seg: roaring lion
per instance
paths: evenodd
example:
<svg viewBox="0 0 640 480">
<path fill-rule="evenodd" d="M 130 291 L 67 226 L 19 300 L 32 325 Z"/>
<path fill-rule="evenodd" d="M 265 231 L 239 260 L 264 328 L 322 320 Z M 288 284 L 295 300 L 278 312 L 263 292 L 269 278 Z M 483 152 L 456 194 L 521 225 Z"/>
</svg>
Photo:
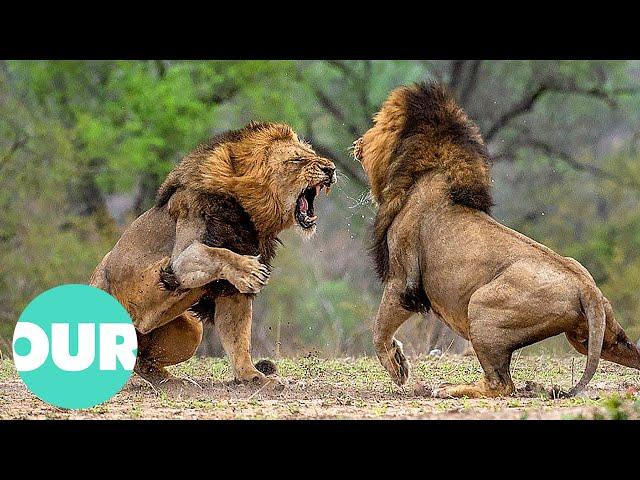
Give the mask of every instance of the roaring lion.
<svg viewBox="0 0 640 480">
<path fill-rule="evenodd" d="M 264 383 L 268 378 L 252 364 L 250 352 L 252 297 L 267 283 L 279 232 L 294 225 L 307 237 L 315 232 L 317 216 L 314 212 L 314 199 L 326 186 L 327 192 L 336 179 L 335 166 L 331 161 L 316 154 L 311 146 L 301 141 L 288 125 L 271 123 L 252 123 L 241 129 L 225 133 L 198 147 L 184 157 L 159 188 L 155 205 L 132 223 L 93 273 L 90 283 L 108 292 L 121 302 L 130 314 L 138 334 L 138 356 L 135 371 L 153 384 L 182 382 L 169 374 L 165 367 L 185 361 L 194 354 L 202 338 L 202 321 L 213 321 L 237 381 Z"/>
<path fill-rule="evenodd" d="M 512 394 L 515 388 L 510 375 L 510 361 L 514 350 L 563 332 L 578 352 L 587 355 L 586 368 L 580 380 L 567 394 L 573 395 L 583 390 L 596 371 L 600 357 L 633 368 L 640 369 L 640 351 L 628 338 L 614 316 L 611 305 L 598 288 L 589 272 L 575 260 L 561 255 L 498 222 L 489 215 L 492 203 L 488 153 L 478 129 L 443 88 L 433 83 L 396 88 L 374 118 L 374 126 L 354 143 L 354 156 L 361 162 L 370 182 L 372 194 L 379 206 L 375 221 L 372 251 L 384 290 L 374 326 L 374 344 L 379 360 L 397 384 L 403 385 L 409 377 L 409 364 L 394 333 L 412 313 L 431 310 L 463 337 L 470 340 L 484 372 L 483 379 L 471 385 L 445 385 L 432 392 L 437 397 L 493 397 Z"/>
</svg>

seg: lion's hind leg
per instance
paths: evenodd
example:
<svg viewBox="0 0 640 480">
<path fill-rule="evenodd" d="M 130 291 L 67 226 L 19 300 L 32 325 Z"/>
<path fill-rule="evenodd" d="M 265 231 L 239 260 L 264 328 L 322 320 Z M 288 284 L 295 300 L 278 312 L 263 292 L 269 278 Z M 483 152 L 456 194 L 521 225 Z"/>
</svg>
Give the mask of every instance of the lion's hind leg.
<svg viewBox="0 0 640 480">
<path fill-rule="evenodd" d="M 476 353 L 484 371 L 484 377 L 472 384 L 450 385 L 445 385 L 433 390 L 433 396 L 441 398 L 459 397 L 478 398 L 489 398 L 505 396 L 509 396 L 515 392 L 515 388 L 510 375 L 510 370 L 511 352 L 507 350 L 496 350 L 483 345 L 478 345 L 472 342 Z"/>
<path fill-rule="evenodd" d="M 445 385 L 433 390 L 433 395 L 442 398 L 458 397 L 481 398 L 487 397 L 491 398 L 511 395 L 516 391 L 510 373 L 510 365 L 512 354 L 519 340 L 523 341 L 529 334 L 522 329 L 518 330 L 509 317 L 514 313 L 501 305 L 502 299 L 495 299 L 495 286 L 489 284 L 475 292 L 471 297 L 468 309 L 469 333 L 469 339 L 480 363 L 484 373 L 483 377 L 475 383 L 459 385 Z M 509 324 L 509 328 L 503 327 Z"/>
<path fill-rule="evenodd" d="M 458 385 L 445 385 L 433 390 L 433 396 L 441 398 L 459 397 L 478 398 L 491 398 L 511 395 L 516 391 L 510 374 L 510 365 L 512 353 L 516 348 L 511 338 L 506 338 L 503 326 L 509 313 L 497 308 L 493 305 L 489 308 L 478 298 L 482 298 L 482 291 L 477 291 L 471 298 L 469 309 L 469 339 L 484 372 L 483 377 L 474 383 Z M 490 286 L 487 291 L 492 292 Z M 522 331 L 521 335 L 526 336 Z"/>
<path fill-rule="evenodd" d="M 201 322 L 189 312 L 185 312 L 170 322 L 146 334 L 138 333 L 138 357 L 135 367 L 135 372 L 155 386 L 160 386 L 165 383 L 175 380 L 181 383 L 180 379 L 176 379 L 165 367 L 186 361 L 194 355 L 202 339 L 203 327 Z"/>
<path fill-rule="evenodd" d="M 507 271 L 498 279 L 483 286 L 471 295 L 468 308 L 469 338 L 484 372 L 483 378 L 474 384 L 457 386 L 446 386 L 435 392 L 439 397 L 492 397 L 507 396 L 514 393 L 515 389 L 510 373 L 510 365 L 512 354 L 515 350 L 564 332 L 574 320 L 575 311 L 572 315 L 572 303 L 566 301 L 570 294 L 562 284 L 543 282 L 536 284 L 535 279 L 524 277 L 522 268 L 518 267 L 511 272 Z"/>
</svg>

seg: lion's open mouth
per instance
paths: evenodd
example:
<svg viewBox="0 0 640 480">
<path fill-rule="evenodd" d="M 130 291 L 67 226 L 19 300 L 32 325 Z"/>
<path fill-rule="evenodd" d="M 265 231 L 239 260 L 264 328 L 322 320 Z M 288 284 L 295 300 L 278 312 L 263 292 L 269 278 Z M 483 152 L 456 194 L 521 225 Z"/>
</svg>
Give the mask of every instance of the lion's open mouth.
<svg viewBox="0 0 640 480">
<path fill-rule="evenodd" d="M 318 217 L 314 213 L 314 201 L 317 195 L 325 188 L 328 195 L 330 190 L 330 186 L 328 182 L 323 182 L 314 186 L 310 186 L 303 190 L 297 199 L 295 211 L 295 218 L 298 224 L 304 229 L 309 229 L 315 226 Z"/>
</svg>

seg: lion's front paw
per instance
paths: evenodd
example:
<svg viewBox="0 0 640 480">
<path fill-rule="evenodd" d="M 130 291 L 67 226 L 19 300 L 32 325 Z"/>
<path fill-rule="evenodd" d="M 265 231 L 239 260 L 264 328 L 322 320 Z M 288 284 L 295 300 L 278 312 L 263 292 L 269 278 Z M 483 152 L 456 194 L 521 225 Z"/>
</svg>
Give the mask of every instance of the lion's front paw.
<svg viewBox="0 0 640 480">
<path fill-rule="evenodd" d="M 275 375 L 271 375 L 267 376 L 261 372 L 256 370 L 256 371 L 250 374 L 242 376 L 236 376 L 235 382 L 249 386 L 258 389 L 255 391 L 274 392 L 280 392 L 285 389 L 285 385 L 281 379 Z"/>
<path fill-rule="evenodd" d="M 391 347 L 383 346 L 376 352 L 379 359 L 384 368 L 386 369 L 395 383 L 400 386 L 404 385 L 408 380 L 410 372 L 410 365 L 403 352 L 402 343 L 393 338 Z"/>
<path fill-rule="evenodd" d="M 228 265 L 228 270 L 225 275 L 226 279 L 231 283 L 242 293 L 257 293 L 265 286 L 268 281 L 270 273 L 268 267 L 259 261 L 260 256 L 253 256 L 245 255 L 232 265 Z"/>
<path fill-rule="evenodd" d="M 270 376 L 266 376 L 263 380 L 259 382 L 260 388 L 261 391 L 269 393 L 277 393 L 281 392 L 285 389 L 286 385 L 279 377 L 274 375 Z"/>
</svg>

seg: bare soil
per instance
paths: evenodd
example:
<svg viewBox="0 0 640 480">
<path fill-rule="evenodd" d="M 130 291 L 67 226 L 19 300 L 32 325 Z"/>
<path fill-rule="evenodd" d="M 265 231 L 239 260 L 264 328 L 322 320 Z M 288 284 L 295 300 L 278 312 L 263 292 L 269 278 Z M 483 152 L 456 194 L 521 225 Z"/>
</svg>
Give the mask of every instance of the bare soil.
<svg viewBox="0 0 640 480">
<path fill-rule="evenodd" d="M 566 391 L 580 376 L 584 367 L 584 357 L 551 358 L 546 356 L 515 356 L 511 368 L 518 392 L 515 396 L 499 399 L 436 399 L 429 396 L 429 390 L 443 383 L 471 382 L 480 377 L 481 371 L 476 358 L 449 355 L 438 358 L 428 357 L 414 358 L 412 375 L 408 385 L 401 388 L 394 385 L 376 360 L 371 358 L 323 359 L 312 357 L 276 360 L 280 380 L 286 385 L 283 391 L 233 383 L 227 362 L 223 359 L 195 358 L 173 368 L 174 374 L 197 383 L 173 392 L 156 391 L 135 374 L 121 392 L 104 404 L 85 410 L 66 410 L 53 407 L 41 401 L 27 390 L 9 361 L 0 362 L 0 419 L 331 419 L 627 419 L 640 419 L 640 372 L 603 361 L 584 395 L 574 399 L 551 399 L 551 386 Z"/>
</svg>

